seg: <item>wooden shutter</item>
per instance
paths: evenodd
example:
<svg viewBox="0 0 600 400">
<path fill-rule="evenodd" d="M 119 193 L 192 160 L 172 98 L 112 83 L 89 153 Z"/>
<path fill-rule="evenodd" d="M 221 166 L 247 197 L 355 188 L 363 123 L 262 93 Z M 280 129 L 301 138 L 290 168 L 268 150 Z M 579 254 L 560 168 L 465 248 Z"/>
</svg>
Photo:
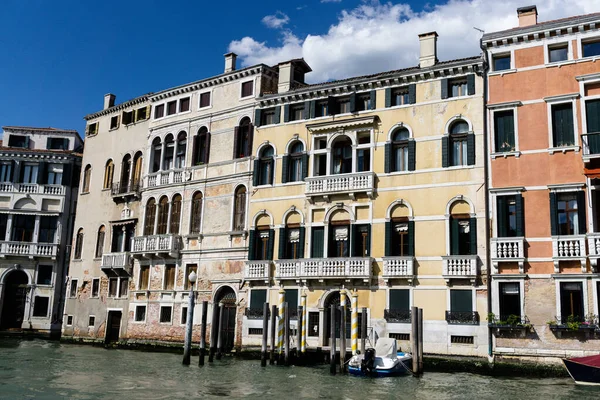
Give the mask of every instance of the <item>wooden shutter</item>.
<svg viewBox="0 0 600 400">
<path fill-rule="evenodd" d="M 505 196 L 498 196 L 496 200 L 497 212 L 497 217 L 498 237 L 502 238 L 507 237 L 506 214 L 506 206 L 507 204 Z"/>
<path fill-rule="evenodd" d="M 286 183 L 288 182 L 289 168 L 289 162 L 290 156 L 285 154 L 282 158 L 282 183 Z"/>
<path fill-rule="evenodd" d="M 446 135 L 442 137 L 442 167 L 445 167 L 444 168 L 449 166 L 449 137 Z"/>
<path fill-rule="evenodd" d="M 18 182 L 17 176 L 18 178 L 17 169 L 17 163 L 14 159 L 10 161 L 11 165 L 11 175 L 13 175 L 9 178 L 15 183 L 19 183 Z M 64 177 L 64 172 L 63 175 Z M 64 181 L 64 178 L 63 179 Z"/>
<path fill-rule="evenodd" d="M 462 290 L 450 289 L 450 308 L 452 312 L 472 312 L 473 305 L 472 304 L 472 290 Z"/>
<path fill-rule="evenodd" d="M 259 159 L 255 159 L 253 165 L 254 165 L 253 174 L 253 186 L 255 186 L 255 187 L 259 185 L 260 161 Z"/>
<path fill-rule="evenodd" d="M 271 159 L 270 164 L 271 164 L 269 181 L 268 183 L 272 185 L 273 183 L 274 185 L 274 179 L 275 161 L 275 157 L 274 155 Z"/>
<path fill-rule="evenodd" d="M 331 96 L 329 96 L 327 100 L 328 104 L 327 108 L 327 115 L 330 116 L 336 115 L 338 113 L 337 110 L 337 102 L 335 97 Z"/>
<path fill-rule="evenodd" d="M 206 134 L 206 140 L 205 147 L 204 152 L 205 150 L 204 159 L 204 163 L 207 164 L 209 163 L 210 150 L 211 138 L 211 134 L 212 133 L 208 132 Z"/>
<path fill-rule="evenodd" d="M 324 254 L 324 242 L 325 238 L 324 233 L 324 227 L 312 227 L 311 244 L 311 258 L 323 258 Z"/>
<path fill-rule="evenodd" d="M 255 260 L 255 251 L 256 235 L 256 231 L 254 230 L 250 230 L 249 234 L 248 255 L 248 260 L 253 261 L 251 260 Z"/>
<path fill-rule="evenodd" d="M 350 227 L 350 257 L 353 257 L 357 255 L 356 249 L 355 248 L 357 244 L 356 238 L 357 234 L 357 225 L 353 224 Z M 330 230 L 330 237 L 332 237 L 331 232 Z"/>
<path fill-rule="evenodd" d="M 416 84 L 410 84 L 408 88 L 409 102 L 409 104 L 415 104 L 416 102 Z"/>
<path fill-rule="evenodd" d="M 576 192 L 577 194 L 578 221 L 579 230 L 578 234 L 585 234 L 587 230 L 586 219 L 585 191 L 581 190 Z"/>
<path fill-rule="evenodd" d="M 299 237 L 298 254 L 298 258 L 304 258 L 305 244 L 305 227 L 300 227 L 299 230 Z"/>
<path fill-rule="evenodd" d="M 274 240 L 275 234 L 274 229 L 270 229 L 269 232 L 268 244 L 267 255 L 267 260 L 273 260 L 274 246 Z"/>
<path fill-rule="evenodd" d="M 385 107 L 388 108 L 392 106 L 392 92 L 391 88 L 386 88 L 385 91 Z"/>
<path fill-rule="evenodd" d="M 279 124 L 281 120 L 281 106 L 277 106 L 276 108 L 275 106 L 274 123 L 275 124 Z"/>
<path fill-rule="evenodd" d="M 448 79 L 446 78 L 440 80 L 441 84 L 441 99 L 447 99 L 448 97 Z"/>
<path fill-rule="evenodd" d="M 315 117 L 315 109 L 316 105 L 315 100 L 311 100 L 313 101 L 310 101 L 310 109 L 309 118 L 311 119 Z"/>
<path fill-rule="evenodd" d="M 415 171 L 416 167 L 416 144 L 415 140 L 409 140 L 408 145 L 408 170 L 411 171 Z"/>
<path fill-rule="evenodd" d="M 390 173 L 391 171 L 391 166 L 392 146 L 390 142 L 386 142 L 384 148 L 384 172 L 386 173 Z"/>
<path fill-rule="evenodd" d="M 198 150 L 199 140 L 199 136 L 198 134 L 193 136 L 192 143 L 192 166 L 194 166 L 199 164 L 198 159 Z"/>
<path fill-rule="evenodd" d="M 278 258 L 279 260 L 283 260 L 287 259 L 286 251 L 287 237 L 287 230 L 284 226 L 279 229 L 279 237 L 278 254 Z"/>
<path fill-rule="evenodd" d="M 370 257 L 372 253 L 371 250 L 371 226 L 369 223 L 367 226 L 367 233 L 366 242 L 367 242 L 365 247 L 366 251 L 366 255 L 364 256 Z"/>
<path fill-rule="evenodd" d="M 250 124 L 247 129 L 248 129 L 248 133 L 247 148 L 243 150 L 245 151 L 244 156 L 248 156 L 252 154 L 254 126 Z"/>
<path fill-rule="evenodd" d="M 467 135 L 467 165 L 475 165 L 475 135 L 471 133 Z"/>
<path fill-rule="evenodd" d="M 38 165 L 38 170 L 37 183 L 40 184 L 46 184 L 47 182 L 47 173 L 46 175 L 47 167 L 47 163 L 41 161 Z"/>
<path fill-rule="evenodd" d="M 311 101 L 305 101 L 304 106 L 303 114 L 303 118 L 306 120 L 311 118 L 310 112 L 311 108 Z"/>
<path fill-rule="evenodd" d="M 302 163 L 301 167 L 302 169 L 302 178 L 303 180 L 308 176 L 309 156 L 308 154 L 303 154 L 302 157 L 301 161 Z"/>
<path fill-rule="evenodd" d="M 256 109 L 255 111 L 255 115 L 254 122 L 255 126 L 260 127 L 261 125 L 262 114 L 262 110 L 260 109 Z"/>
<path fill-rule="evenodd" d="M 516 220 L 516 235 L 519 237 L 525 237 L 524 229 L 525 225 L 524 214 L 524 203 L 522 194 L 518 193 L 520 194 L 515 195 Z"/>
<path fill-rule="evenodd" d="M 374 89 L 370 91 L 370 110 L 375 110 L 376 108 L 376 90 Z"/>
<path fill-rule="evenodd" d="M 451 217 L 450 220 L 451 230 L 450 234 L 451 248 L 451 255 L 459 255 L 459 226 L 458 219 Z"/>
<path fill-rule="evenodd" d="M 556 193 L 552 192 L 549 194 L 550 204 L 550 209 L 551 231 L 551 235 L 554 236 L 558 235 L 558 225 L 557 206 L 557 202 Z"/>
<path fill-rule="evenodd" d="M 408 221 L 408 255 L 410 256 L 414 256 L 415 254 L 415 232 L 414 221 Z"/>
<path fill-rule="evenodd" d="M 586 102 L 586 111 L 587 133 L 593 133 L 600 132 L 600 100 L 591 100 Z"/>
<path fill-rule="evenodd" d="M 468 75 L 467 76 L 467 94 L 470 95 L 474 95 L 475 93 L 475 74 L 470 74 Z"/>
<path fill-rule="evenodd" d="M 350 94 L 349 103 L 350 108 L 350 112 L 353 113 L 357 112 L 356 106 L 356 102 L 357 98 L 356 92 L 354 92 Z"/>
<path fill-rule="evenodd" d="M 238 151 L 238 145 L 239 139 L 238 141 L 239 133 L 239 128 L 237 125 L 234 129 L 233 151 L 233 159 L 237 159 L 239 154 Z"/>
<path fill-rule="evenodd" d="M 477 255 L 477 219 L 475 218 L 470 218 L 469 235 L 470 233 L 470 254 L 473 255 Z"/>
<path fill-rule="evenodd" d="M 385 253 L 384 251 L 385 256 L 392 256 L 393 254 L 392 250 L 393 242 L 393 222 L 391 221 L 386 221 L 385 224 Z"/>
<path fill-rule="evenodd" d="M 284 113 L 283 122 L 285 123 L 289 122 L 289 116 L 290 106 L 291 105 L 288 104 L 284 105 L 283 112 Z"/>
<path fill-rule="evenodd" d="M 570 103 L 557 105 L 552 107 L 554 142 L 555 147 L 575 144 L 574 143 L 574 134 L 573 121 L 572 104 Z"/>
<path fill-rule="evenodd" d="M 63 163 L 62 184 L 64 186 L 70 186 L 74 187 L 78 186 L 78 182 L 73 182 L 77 179 L 72 179 L 72 171 L 71 164 L 69 163 L 65 163 L 64 165 Z"/>
</svg>

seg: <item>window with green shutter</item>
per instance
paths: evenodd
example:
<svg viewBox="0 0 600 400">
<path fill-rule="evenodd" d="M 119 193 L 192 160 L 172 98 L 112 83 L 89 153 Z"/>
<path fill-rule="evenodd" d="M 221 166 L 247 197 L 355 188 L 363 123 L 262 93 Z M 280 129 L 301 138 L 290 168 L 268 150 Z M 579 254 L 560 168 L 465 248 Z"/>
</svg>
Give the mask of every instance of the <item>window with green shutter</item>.
<svg viewBox="0 0 600 400">
<path fill-rule="evenodd" d="M 324 254 L 324 241 L 325 243 L 324 227 L 313 227 L 311 234 L 311 258 L 323 258 Z"/>
<path fill-rule="evenodd" d="M 414 222 L 405 217 L 397 217 L 386 223 L 386 256 L 414 256 Z"/>
<path fill-rule="evenodd" d="M 507 152 L 516 150 L 515 149 L 514 114 L 513 110 L 507 110 L 503 111 L 498 111 L 494 113 L 494 123 L 495 145 L 494 152 Z"/>
<path fill-rule="evenodd" d="M 476 254 L 476 234 L 475 218 L 469 218 L 469 215 L 452 215 L 450 218 L 450 233 L 451 255 L 471 255 Z"/>
<path fill-rule="evenodd" d="M 472 296 L 473 294 L 471 290 L 466 290 L 450 289 L 450 311 L 455 312 L 473 312 L 473 307 Z"/>
<path fill-rule="evenodd" d="M 517 234 L 517 222 L 518 218 L 517 213 L 517 203 L 515 194 L 510 196 L 497 196 L 497 215 L 498 237 L 514 237 L 521 236 Z"/>
<path fill-rule="evenodd" d="M 389 289 L 389 301 L 388 308 L 395 310 L 410 310 L 410 293 L 409 289 Z"/>
<path fill-rule="evenodd" d="M 353 250 L 351 256 L 360 257 L 369 257 L 371 253 L 371 226 L 368 224 L 356 224 L 352 226 L 352 244 Z"/>
<path fill-rule="evenodd" d="M 586 119 L 587 131 L 586 135 L 589 152 L 589 154 L 600 154 L 600 99 L 595 100 L 590 100 L 586 101 Z"/>
<path fill-rule="evenodd" d="M 264 303 L 267 301 L 267 290 L 265 289 L 252 289 L 250 292 L 250 308 L 253 309 L 261 309 L 262 311 Z"/>
<path fill-rule="evenodd" d="M 551 105 L 552 119 L 553 147 L 558 147 L 571 146 L 575 144 L 573 120 L 573 112 L 572 103 L 568 103 Z"/>
<path fill-rule="evenodd" d="M 298 309 L 298 289 L 285 289 L 284 300 L 284 301 L 288 303 L 288 307 L 290 311 L 290 315 L 297 315 L 297 313 L 293 312 Z"/>
</svg>

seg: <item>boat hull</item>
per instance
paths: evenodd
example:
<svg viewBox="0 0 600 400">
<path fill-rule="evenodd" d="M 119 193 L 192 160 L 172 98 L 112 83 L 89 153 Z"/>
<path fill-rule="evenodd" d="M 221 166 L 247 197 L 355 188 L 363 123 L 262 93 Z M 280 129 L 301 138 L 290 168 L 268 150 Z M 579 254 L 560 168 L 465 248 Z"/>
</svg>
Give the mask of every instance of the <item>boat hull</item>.
<svg viewBox="0 0 600 400">
<path fill-rule="evenodd" d="M 600 367 L 586 365 L 575 361 L 567 359 L 563 359 L 563 362 L 569 373 L 572 378 L 574 379 L 577 384 L 590 385 L 600 385 Z"/>
<path fill-rule="evenodd" d="M 398 376 L 407 375 L 410 371 L 405 368 L 401 365 L 398 365 L 397 367 L 390 369 L 377 369 L 373 371 L 370 375 L 363 373 L 360 367 L 356 367 L 350 366 L 348 367 L 348 371 L 351 375 L 360 376 L 383 377 L 391 377 Z"/>
<path fill-rule="evenodd" d="M 361 368 L 360 357 L 362 356 L 358 356 L 354 363 L 350 362 L 348 366 L 348 371 L 351 375 L 358 376 L 383 377 L 387 377 L 407 375 L 411 373 L 410 366 L 412 362 L 412 357 L 403 353 L 398 353 L 398 359 L 385 358 L 385 362 L 381 357 L 376 357 L 376 364 L 380 364 L 370 373 L 363 372 Z M 387 363 L 388 367 L 385 366 Z"/>
</svg>

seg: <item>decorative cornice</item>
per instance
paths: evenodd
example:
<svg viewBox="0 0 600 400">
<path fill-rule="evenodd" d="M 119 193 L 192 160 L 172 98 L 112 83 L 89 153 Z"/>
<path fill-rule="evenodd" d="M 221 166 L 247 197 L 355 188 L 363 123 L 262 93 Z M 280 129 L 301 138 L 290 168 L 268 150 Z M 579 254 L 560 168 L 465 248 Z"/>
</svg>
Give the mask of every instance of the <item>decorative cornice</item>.
<svg viewBox="0 0 600 400">
<path fill-rule="evenodd" d="M 89 114 L 84 117 L 84 120 L 88 121 L 102 116 L 114 113 L 114 112 L 122 110 L 135 105 L 148 102 L 149 96 L 153 93 L 151 93 L 138 97 L 128 101 L 95 113 Z"/>
<path fill-rule="evenodd" d="M 344 120 L 339 120 L 323 122 L 311 124 L 307 124 L 306 127 L 310 132 L 315 132 L 329 130 L 337 130 L 354 127 L 361 126 L 373 126 L 376 121 L 377 116 L 370 116 L 368 117 L 362 117 Z"/>
<path fill-rule="evenodd" d="M 520 101 L 513 101 L 511 102 L 498 103 L 492 104 L 488 104 L 487 107 L 488 109 L 493 110 L 505 108 L 510 108 L 515 107 L 522 106 L 522 102 Z"/>
</svg>

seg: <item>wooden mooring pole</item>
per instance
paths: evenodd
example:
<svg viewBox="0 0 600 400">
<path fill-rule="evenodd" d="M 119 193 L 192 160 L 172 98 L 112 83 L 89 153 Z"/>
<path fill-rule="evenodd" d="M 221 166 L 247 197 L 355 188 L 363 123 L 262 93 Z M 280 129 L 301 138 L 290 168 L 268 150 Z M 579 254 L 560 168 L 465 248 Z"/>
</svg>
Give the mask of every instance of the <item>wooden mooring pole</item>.
<svg viewBox="0 0 600 400">
<path fill-rule="evenodd" d="M 340 373 L 345 373 L 345 369 L 346 363 L 345 365 L 346 351 L 346 302 L 345 300 L 346 296 L 342 293 L 341 295 L 342 297 L 340 309 L 341 314 L 340 323 Z"/>
<path fill-rule="evenodd" d="M 208 361 L 209 363 L 213 362 L 216 349 L 217 342 L 218 320 L 218 305 L 213 302 L 212 309 L 211 329 L 209 354 Z"/>
<path fill-rule="evenodd" d="M 272 365 L 275 363 L 275 357 L 276 335 L 277 319 L 278 309 L 276 305 L 273 305 L 272 304 L 270 333 L 271 337 L 270 346 L 270 355 L 269 364 Z"/>
<path fill-rule="evenodd" d="M 222 342 L 224 319 L 224 306 L 221 302 L 219 305 L 219 320 L 218 327 L 217 346 L 217 350 L 216 359 L 219 360 L 222 358 L 222 350 L 223 346 Z"/>
<path fill-rule="evenodd" d="M 411 328 L 412 328 L 411 332 L 412 352 L 412 371 L 415 375 L 419 373 L 419 344 L 418 337 L 419 339 L 418 326 L 418 308 L 414 306 L 411 309 Z"/>
<path fill-rule="evenodd" d="M 304 325 L 303 312 L 303 306 L 299 306 L 298 311 L 296 330 L 297 332 L 296 355 L 296 365 L 300 364 L 301 354 L 301 346 L 303 338 Z"/>
<path fill-rule="evenodd" d="M 206 347 L 207 316 L 208 308 L 208 301 L 204 300 L 202 303 L 201 329 L 200 347 L 199 352 L 200 352 L 199 357 L 199 366 L 203 366 L 205 362 L 204 357 L 205 359 Z"/>
<path fill-rule="evenodd" d="M 419 374 L 423 374 L 423 309 L 419 308 L 418 326 L 418 330 L 419 352 L 419 367 L 418 365 Z"/>
<path fill-rule="evenodd" d="M 289 366 L 290 339 L 290 322 L 289 303 L 285 301 L 284 312 L 285 310 L 284 317 L 284 365 Z"/>
<path fill-rule="evenodd" d="M 262 337 L 261 360 L 261 366 L 265 368 L 267 361 L 267 348 L 268 334 L 269 312 L 269 303 L 265 302 L 263 308 L 263 326 Z"/>
<path fill-rule="evenodd" d="M 336 307 L 332 304 L 330 307 L 330 373 L 334 375 L 336 374 L 336 342 L 335 327 L 336 329 L 335 322 L 335 317 Z"/>
<path fill-rule="evenodd" d="M 190 365 L 191 357 L 191 353 L 193 333 L 193 328 L 194 304 L 195 296 L 192 283 L 190 287 L 187 312 L 186 319 L 186 326 L 184 346 L 184 352 L 182 364 L 185 365 Z M 195 273 L 192 273 L 194 277 L 193 281 L 195 282 Z"/>
<path fill-rule="evenodd" d="M 365 354 L 366 347 L 367 329 L 367 308 L 363 306 L 361 316 L 362 314 L 361 321 L 361 354 Z"/>
</svg>

